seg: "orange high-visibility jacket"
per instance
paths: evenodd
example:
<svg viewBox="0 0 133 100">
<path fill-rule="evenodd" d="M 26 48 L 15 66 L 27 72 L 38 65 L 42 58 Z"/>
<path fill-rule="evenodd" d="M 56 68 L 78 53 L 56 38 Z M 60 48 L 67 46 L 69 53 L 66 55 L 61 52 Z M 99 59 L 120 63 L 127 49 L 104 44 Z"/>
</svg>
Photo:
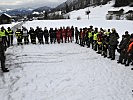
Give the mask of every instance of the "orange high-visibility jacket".
<svg viewBox="0 0 133 100">
<path fill-rule="evenodd" d="M 128 52 L 130 52 L 133 48 L 133 42 L 129 44 L 131 45 L 128 46 Z"/>
</svg>

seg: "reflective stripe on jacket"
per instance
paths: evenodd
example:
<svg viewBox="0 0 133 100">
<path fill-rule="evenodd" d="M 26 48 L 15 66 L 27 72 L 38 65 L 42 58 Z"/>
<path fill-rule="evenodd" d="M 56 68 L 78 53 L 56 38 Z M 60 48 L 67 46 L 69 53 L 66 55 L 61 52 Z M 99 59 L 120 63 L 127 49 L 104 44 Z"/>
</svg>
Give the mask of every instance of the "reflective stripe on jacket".
<svg viewBox="0 0 133 100">
<path fill-rule="evenodd" d="M 133 41 L 128 47 L 128 52 L 130 52 L 133 48 Z"/>
<path fill-rule="evenodd" d="M 7 32 L 9 36 L 13 35 L 13 31 L 12 30 L 8 31 L 7 29 Z"/>
</svg>

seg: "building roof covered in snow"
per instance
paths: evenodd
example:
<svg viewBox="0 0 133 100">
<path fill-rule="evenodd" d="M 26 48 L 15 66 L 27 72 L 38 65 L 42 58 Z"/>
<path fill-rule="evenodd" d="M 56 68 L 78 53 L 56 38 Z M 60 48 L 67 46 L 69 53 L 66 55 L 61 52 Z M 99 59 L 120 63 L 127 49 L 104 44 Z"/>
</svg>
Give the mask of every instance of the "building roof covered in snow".
<svg viewBox="0 0 133 100">
<path fill-rule="evenodd" d="M 0 17 L 0 24 L 10 24 L 11 22 L 12 17 L 9 15 L 5 13 L 3 13 Z"/>
<path fill-rule="evenodd" d="M 8 14 L 6 13 L 5 13 L 1 14 L 4 15 L 10 18 L 12 17 Z"/>
<path fill-rule="evenodd" d="M 35 14 L 39 15 L 41 13 L 37 12 L 33 12 L 32 14 Z"/>
</svg>

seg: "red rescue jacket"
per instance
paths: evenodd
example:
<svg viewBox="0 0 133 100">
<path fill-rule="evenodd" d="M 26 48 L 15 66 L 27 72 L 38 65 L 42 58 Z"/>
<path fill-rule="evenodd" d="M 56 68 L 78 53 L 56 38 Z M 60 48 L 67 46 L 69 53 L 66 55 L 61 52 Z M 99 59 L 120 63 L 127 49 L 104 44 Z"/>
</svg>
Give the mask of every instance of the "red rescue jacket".
<svg viewBox="0 0 133 100">
<path fill-rule="evenodd" d="M 59 29 L 56 33 L 56 37 L 59 39 L 61 36 L 61 31 Z"/>
<path fill-rule="evenodd" d="M 71 29 L 68 29 L 67 31 L 67 35 L 68 37 L 72 37 L 72 33 Z"/>
</svg>

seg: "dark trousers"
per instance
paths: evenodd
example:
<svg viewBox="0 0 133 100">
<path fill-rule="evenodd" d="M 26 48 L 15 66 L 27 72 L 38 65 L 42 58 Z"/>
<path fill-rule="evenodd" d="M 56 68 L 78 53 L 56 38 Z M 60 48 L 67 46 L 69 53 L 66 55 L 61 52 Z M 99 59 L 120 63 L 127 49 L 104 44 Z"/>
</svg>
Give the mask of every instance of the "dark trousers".
<svg viewBox="0 0 133 100">
<path fill-rule="evenodd" d="M 8 47 L 8 43 L 7 38 L 8 37 L 4 36 L 2 38 L 3 43 L 6 48 Z"/>
<path fill-rule="evenodd" d="M 1 55 L 0 53 L 0 58 L 1 66 L 2 70 L 5 70 L 5 57 L 3 53 Z"/>
<path fill-rule="evenodd" d="M 28 36 L 24 36 L 24 44 L 28 44 L 29 43 L 29 39 Z"/>
<path fill-rule="evenodd" d="M 89 37 L 87 43 L 87 47 L 91 48 L 90 47 L 91 41 Z"/>
<path fill-rule="evenodd" d="M 50 38 L 50 42 L 52 45 L 53 41 L 53 38 Z"/>
<path fill-rule="evenodd" d="M 32 44 L 36 44 L 36 38 L 32 38 L 31 41 Z"/>
<path fill-rule="evenodd" d="M 56 37 L 54 37 L 53 40 L 54 44 L 56 41 Z"/>
<path fill-rule="evenodd" d="M 98 44 L 98 53 L 102 53 L 102 44 Z"/>
<path fill-rule="evenodd" d="M 20 43 L 22 46 L 22 38 L 18 38 L 17 41 L 18 46 Z"/>
<path fill-rule="evenodd" d="M 106 57 L 107 57 L 108 45 L 106 44 L 104 44 L 102 48 L 103 50 L 102 49 L 103 53 L 103 56 Z"/>
<path fill-rule="evenodd" d="M 38 39 L 40 44 L 44 44 L 43 37 L 39 38 Z"/>
<path fill-rule="evenodd" d="M 45 44 L 48 44 L 49 43 L 48 38 L 49 37 L 45 37 Z"/>
<path fill-rule="evenodd" d="M 119 60 L 117 60 L 121 63 L 123 63 L 123 60 L 125 64 L 126 59 L 125 61 L 124 59 L 125 59 L 126 52 L 122 50 L 120 52 Z"/>
<path fill-rule="evenodd" d="M 97 41 L 95 39 L 93 42 L 93 48 L 96 52 L 97 50 Z"/>
<path fill-rule="evenodd" d="M 76 41 L 77 45 L 79 43 L 78 36 L 75 36 Z"/>
<path fill-rule="evenodd" d="M 8 36 L 8 46 L 14 45 L 13 44 L 13 35 L 9 35 L 11 36 Z"/>
<path fill-rule="evenodd" d="M 127 54 L 127 62 L 125 64 L 129 65 L 133 60 L 132 56 L 133 58 L 133 54 Z"/>
<path fill-rule="evenodd" d="M 84 48 L 85 44 L 85 38 L 82 38 L 81 41 L 81 46 L 83 46 Z"/>
<path fill-rule="evenodd" d="M 115 55 L 116 47 L 115 45 L 110 45 L 109 48 L 109 57 L 113 59 L 115 59 Z"/>
</svg>

